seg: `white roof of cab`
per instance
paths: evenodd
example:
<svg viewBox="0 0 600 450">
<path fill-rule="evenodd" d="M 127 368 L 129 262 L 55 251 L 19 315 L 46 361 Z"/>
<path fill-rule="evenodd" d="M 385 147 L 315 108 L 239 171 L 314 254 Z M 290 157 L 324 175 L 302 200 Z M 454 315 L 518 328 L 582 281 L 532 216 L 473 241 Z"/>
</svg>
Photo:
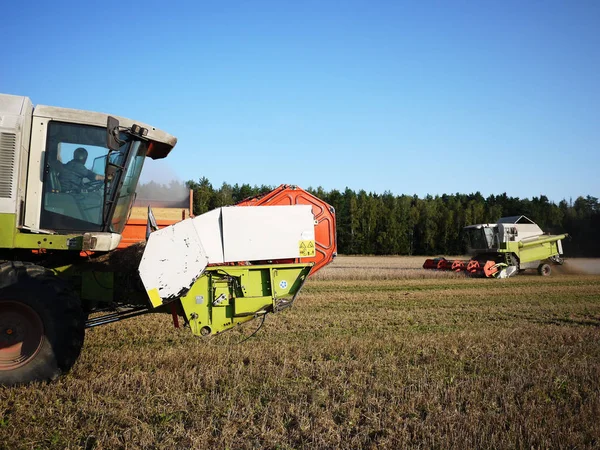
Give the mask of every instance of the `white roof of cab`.
<svg viewBox="0 0 600 450">
<path fill-rule="evenodd" d="M 40 105 L 35 107 L 33 115 L 36 117 L 41 117 L 56 120 L 95 126 L 106 127 L 109 114 L 104 113 L 57 107 Z M 154 159 L 166 157 L 171 150 L 177 143 L 177 138 L 165 132 L 150 125 L 123 117 L 112 115 L 109 116 L 115 117 L 119 122 L 119 125 L 128 128 L 135 124 L 148 130 L 146 138 L 154 143 L 149 150 L 148 156 Z M 10 115 L 19 116 L 25 113 L 26 105 L 30 103 L 29 97 L 8 94 L 0 94 L 0 124 L 2 121 L 2 115 Z"/>
<path fill-rule="evenodd" d="M 536 224 L 532 220 L 523 215 L 519 216 L 511 216 L 498 219 L 498 223 L 519 224 Z"/>
<path fill-rule="evenodd" d="M 35 107 L 34 116 L 48 118 L 55 120 L 63 120 L 67 122 L 106 127 L 109 114 L 82 110 L 40 105 Z M 150 125 L 141 122 L 118 116 L 110 115 L 119 121 L 119 125 L 128 128 L 135 124 L 148 129 L 147 139 L 156 143 L 156 151 L 148 155 L 154 159 L 165 157 L 175 145 L 177 142 L 177 138 L 165 132 Z"/>
</svg>

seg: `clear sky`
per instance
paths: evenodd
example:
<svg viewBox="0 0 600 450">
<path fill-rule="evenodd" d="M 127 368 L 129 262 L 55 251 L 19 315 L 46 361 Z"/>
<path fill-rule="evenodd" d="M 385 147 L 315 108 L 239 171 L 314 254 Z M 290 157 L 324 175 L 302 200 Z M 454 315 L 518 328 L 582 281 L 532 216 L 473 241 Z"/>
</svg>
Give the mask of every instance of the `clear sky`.
<svg viewBox="0 0 600 450">
<path fill-rule="evenodd" d="M 476 192 L 526 197 L 546 195 L 555 202 L 583 195 L 600 196 L 600 1 L 349 1 L 171 1 L 35 2 L 5 2 L 2 8 L 2 61 L 0 65 L 0 92 L 29 96 L 37 104 L 95 110 L 140 120 L 178 136 L 179 142 L 168 159 L 148 165 L 146 177 L 188 179 L 206 177 L 218 188 L 223 182 L 275 185 L 286 183 L 316 187 L 416 195 Z"/>
</svg>

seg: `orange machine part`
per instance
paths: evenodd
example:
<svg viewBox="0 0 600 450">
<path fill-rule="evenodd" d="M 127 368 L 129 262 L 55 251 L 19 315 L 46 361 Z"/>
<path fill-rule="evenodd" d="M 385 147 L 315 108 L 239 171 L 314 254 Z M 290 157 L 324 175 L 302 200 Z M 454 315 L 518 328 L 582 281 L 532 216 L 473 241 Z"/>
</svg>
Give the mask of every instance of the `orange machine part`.
<svg viewBox="0 0 600 450">
<path fill-rule="evenodd" d="M 121 240 L 117 248 L 125 248 L 142 241 L 146 241 L 146 235 L 147 219 L 129 219 L 126 224 L 123 231 Z M 160 229 L 178 222 L 180 220 L 156 220 L 157 224 Z"/>
<path fill-rule="evenodd" d="M 436 269 L 438 260 L 434 259 L 426 259 L 426 260 L 423 265 L 423 268 L 426 269 Z"/>
<path fill-rule="evenodd" d="M 467 272 L 474 274 L 482 270 L 480 263 L 476 260 L 470 260 L 467 265 L 467 269 L 466 267 Z"/>
<path fill-rule="evenodd" d="M 127 221 L 122 233 L 122 238 L 117 248 L 121 249 L 137 243 L 146 240 L 146 236 L 147 218 L 142 219 L 130 218 Z M 181 219 L 156 219 L 157 225 L 160 229 L 174 224 L 186 218 L 186 213 L 185 209 L 181 209 Z M 189 216 L 193 218 L 193 190 L 190 189 L 189 196 Z"/>
<path fill-rule="evenodd" d="M 495 261 L 487 261 L 485 264 L 483 269 L 486 277 L 491 277 L 495 275 L 499 270 Z"/>
<path fill-rule="evenodd" d="M 466 270 L 467 262 L 459 260 L 454 260 L 450 269 L 456 272 L 464 271 Z"/>
<path fill-rule="evenodd" d="M 335 211 L 333 207 L 306 191 L 296 186 L 283 184 L 268 193 L 249 198 L 240 202 L 235 206 L 264 206 L 287 205 L 311 205 L 313 214 L 316 222 L 315 229 L 315 257 L 298 258 L 298 262 L 314 262 L 314 266 L 311 271 L 311 275 L 315 273 L 333 260 L 337 254 Z"/>
</svg>

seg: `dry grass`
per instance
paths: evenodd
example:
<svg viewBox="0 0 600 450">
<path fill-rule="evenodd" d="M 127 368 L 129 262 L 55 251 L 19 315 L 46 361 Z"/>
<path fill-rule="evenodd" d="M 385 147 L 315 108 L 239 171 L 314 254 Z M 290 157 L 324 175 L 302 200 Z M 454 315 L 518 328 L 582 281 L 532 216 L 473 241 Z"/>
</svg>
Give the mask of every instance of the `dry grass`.
<svg viewBox="0 0 600 450">
<path fill-rule="evenodd" d="M 375 280 L 398 279 L 463 279 L 464 275 L 448 271 L 426 270 L 421 269 L 426 257 L 386 256 L 369 257 L 361 256 L 339 256 L 333 263 L 314 275 L 313 279 L 324 280 Z M 447 257 L 447 259 L 455 259 L 468 260 L 469 256 L 458 256 L 454 257 Z"/>
<path fill-rule="evenodd" d="M 157 220 L 182 220 L 182 212 L 183 208 L 175 208 L 153 207 L 152 209 L 154 216 Z M 133 207 L 131 212 L 130 219 L 146 219 L 147 215 L 148 207 Z M 189 210 L 185 208 L 185 217 L 188 218 L 189 216 Z"/>
<path fill-rule="evenodd" d="M 600 438 L 600 276 L 560 274 L 547 278 L 525 275 L 505 280 L 471 279 L 454 275 L 449 278 L 419 272 L 416 258 L 341 258 L 308 282 L 293 309 L 269 318 L 257 336 L 240 345 L 234 344 L 241 336 L 237 331 L 209 340 L 196 339 L 186 330 L 172 330 L 167 316 L 147 316 L 89 331 L 83 354 L 72 372 L 55 383 L 0 390 L 0 448 L 396 448 L 407 447 L 430 448 L 598 448 Z"/>
</svg>

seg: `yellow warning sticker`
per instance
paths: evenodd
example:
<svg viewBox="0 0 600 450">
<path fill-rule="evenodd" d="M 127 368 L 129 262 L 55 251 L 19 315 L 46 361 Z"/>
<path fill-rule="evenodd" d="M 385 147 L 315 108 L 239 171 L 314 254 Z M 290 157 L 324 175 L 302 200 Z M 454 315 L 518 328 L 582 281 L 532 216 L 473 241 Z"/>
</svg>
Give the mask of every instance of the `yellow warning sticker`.
<svg viewBox="0 0 600 450">
<path fill-rule="evenodd" d="M 300 257 L 310 257 L 315 256 L 315 242 L 312 240 L 303 240 L 299 241 L 299 253 Z"/>
<path fill-rule="evenodd" d="M 156 308 L 157 307 L 163 304 L 162 299 L 160 296 L 157 288 L 153 288 L 153 289 L 147 291 L 147 293 L 151 302 L 152 306 Z"/>
</svg>

